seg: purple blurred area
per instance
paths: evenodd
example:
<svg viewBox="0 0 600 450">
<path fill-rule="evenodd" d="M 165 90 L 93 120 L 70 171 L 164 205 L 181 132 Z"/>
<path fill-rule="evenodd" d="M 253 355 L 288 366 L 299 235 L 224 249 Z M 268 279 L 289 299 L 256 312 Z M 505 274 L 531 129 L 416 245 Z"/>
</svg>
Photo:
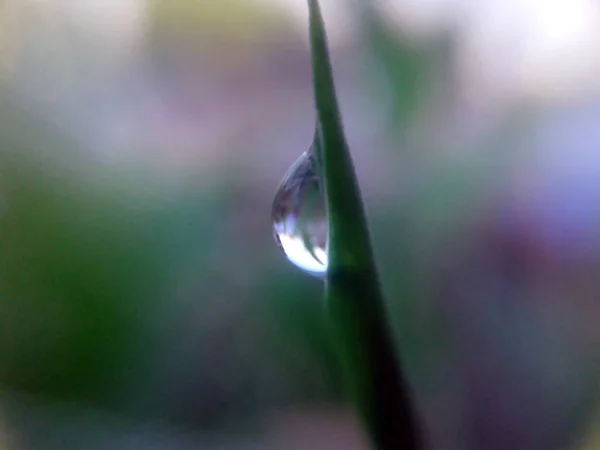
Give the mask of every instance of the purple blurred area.
<svg viewBox="0 0 600 450">
<path fill-rule="evenodd" d="M 285 171 L 310 143 L 315 126 L 304 0 L 223 0 L 3 0 L 0 5 L 0 326 L 0 450 L 53 449 L 367 449 L 367 441 L 340 389 L 337 364 L 320 311 L 321 283 L 291 266 L 274 243 L 269 220 L 274 192 Z M 598 378 L 600 348 L 600 7 L 593 2 L 489 1 L 372 1 L 376 15 L 361 2 L 322 0 L 344 124 L 364 196 L 390 316 L 432 450 L 591 450 L 600 448 Z M 103 335 L 139 339 L 118 363 L 103 353 Z M 70 371 L 77 363 L 72 347 L 106 371 Z M 99 263 L 107 264 L 88 285 L 69 273 L 95 274 Z"/>
</svg>

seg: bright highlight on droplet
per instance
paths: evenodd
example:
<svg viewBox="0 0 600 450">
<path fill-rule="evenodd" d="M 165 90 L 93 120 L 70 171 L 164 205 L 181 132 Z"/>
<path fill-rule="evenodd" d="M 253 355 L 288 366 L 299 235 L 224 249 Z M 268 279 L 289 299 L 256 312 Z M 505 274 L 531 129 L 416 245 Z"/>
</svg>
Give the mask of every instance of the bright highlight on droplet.
<svg viewBox="0 0 600 450">
<path fill-rule="evenodd" d="M 299 268 L 315 276 L 323 277 L 327 271 L 328 263 L 327 250 L 328 226 L 324 200 L 321 190 L 314 157 L 310 148 L 288 169 L 276 192 L 273 204 L 272 215 L 274 237 L 277 243 L 291 262 Z"/>
</svg>

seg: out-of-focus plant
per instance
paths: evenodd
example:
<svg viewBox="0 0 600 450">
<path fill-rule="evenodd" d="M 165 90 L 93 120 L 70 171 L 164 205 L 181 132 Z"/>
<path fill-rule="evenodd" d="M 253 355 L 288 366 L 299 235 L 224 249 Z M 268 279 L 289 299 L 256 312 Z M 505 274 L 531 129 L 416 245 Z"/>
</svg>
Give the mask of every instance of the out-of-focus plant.
<svg viewBox="0 0 600 450">
<path fill-rule="evenodd" d="M 439 106 L 440 102 L 446 99 L 448 84 L 453 79 L 449 65 L 453 39 L 450 33 L 421 41 L 411 39 L 385 21 L 377 7 L 375 2 L 368 0 L 351 1 L 351 6 L 357 13 L 359 26 L 362 31 L 362 40 L 369 79 L 374 81 L 370 87 L 384 109 L 385 117 L 392 133 L 402 133 L 410 126 L 417 125 L 420 119 L 431 120 L 428 116 Z"/>
<path fill-rule="evenodd" d="M 130 406 L 152 356 L 151 325 L 162 307 L 159 302 L 169 282 L 169 267 L 175 268 L 185 253 L 193 252 L 187 226 L 195 233 L 207 224 L 194 211 L 199 210 L 185 199 L 176 196 L 154 179 L 150 182 L 142 170 L 117 169 L 96 162 L 77 148 L 77 144 L 3 92 L 0 126 L 0 310 L 0 382 L 9 388 L 52 398 L 90 403 L 123 410 Z"/>
<path fill-rule="evenodd" d="M 192 1 L 186 0 L 175 2 L 167 0 L 150 0 L 149 5 L 150 16 L 148 40 L 155 52 L 166 48 L 171 57 L 186 59 L 188 65 L 194 63 L 202 54 L 209 55 L 212 64 L 219 68 L 226 65 L 230 68 L 252 63 L 252 59 L 261 53 L 256 48 L 275 47 L 290 34 L 284 33 L 286 21 L 284 16 L 280 15 L 277 21 L 272 19 L 277 10 L 257 3 L 240 0 L 225 0 L 217 2 Z M 211 66 L 203 66 L 204 70 L 209 71 Z"/>
</svg>

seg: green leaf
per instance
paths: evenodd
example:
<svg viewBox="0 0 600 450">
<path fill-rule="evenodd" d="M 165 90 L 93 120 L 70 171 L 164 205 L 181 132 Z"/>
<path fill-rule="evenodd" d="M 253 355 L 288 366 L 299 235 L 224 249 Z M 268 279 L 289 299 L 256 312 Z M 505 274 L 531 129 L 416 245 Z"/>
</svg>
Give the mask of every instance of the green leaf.
<svg viewBox="0 0 600 450">
<path fill-rule="evenodd" d="M 325 31 L 319 6 L 317 0 L 309 0 L 309 18 L 314 90 L 316 111 L 316 129 L 313 147 L 320 165 L 320 173 L 329 222 L 328 262 L 329 266 L 326 283 L 326 302 L 329 321 L 341 360 L 346 386 L 354 401 L 376 449 L 418 449 L 422 447 L 418 427 L 407 384 L 402 374 L 385 314 L 384 303 L 372 250 L 366 216 L 352 161 L 344 134 L 334 84 Z"/>
</svg>

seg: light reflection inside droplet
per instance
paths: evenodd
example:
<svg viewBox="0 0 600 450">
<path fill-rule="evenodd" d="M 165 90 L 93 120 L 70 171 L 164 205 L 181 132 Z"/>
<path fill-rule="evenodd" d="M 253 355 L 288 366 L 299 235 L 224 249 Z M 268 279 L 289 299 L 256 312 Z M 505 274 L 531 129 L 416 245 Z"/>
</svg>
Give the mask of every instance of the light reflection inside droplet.
<svg viewBox="0 0 600 450">
<path fill-rule="evenodd" d="M 313 275 L 322 277 L 327 272 L 328 262 L 326 249 L 327 245 L 328 227 L 324 201 L 321 191 L 314 158 L 310 150 L 303 153 L 299 159 L 293 164 L 285 175 L 276 193 L 273 205 L 272 215 L 274 236 L 277 243 L 290 261 L 299 268 Z"/>
</svg>

